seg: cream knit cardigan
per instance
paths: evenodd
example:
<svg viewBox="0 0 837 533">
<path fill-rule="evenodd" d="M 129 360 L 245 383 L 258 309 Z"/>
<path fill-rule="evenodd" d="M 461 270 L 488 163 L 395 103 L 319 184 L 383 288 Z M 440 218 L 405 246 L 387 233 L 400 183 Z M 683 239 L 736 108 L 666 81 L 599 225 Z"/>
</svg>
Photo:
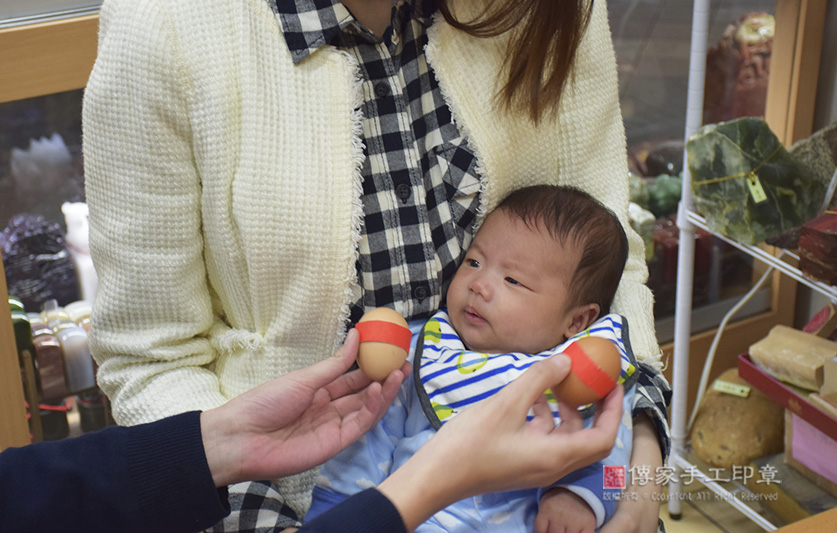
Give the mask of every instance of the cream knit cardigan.
<svg viewBox="0 0 837 533">
<path fill-rule="evenodd" d="M 101 14 L 99 54 L 85 93 L 83 117 L 86 189 L 90 210 L 91 249 L 100 281 L 93 314 L 92 345 L 102 388 L 112 400 L 115 419 L 128 426 L 188 410 L 212 408 L 260 383 L 330 356 L 345 332 L 348 305 L 358 292 L 355 265 L 362 213 L 360 167 L 362 156 L 357 66 L 348 54 L 327 46 L 294 67 L 276 16 L 264 0 L 105 0 Z M 616 69 L 604 1 L 599 0 L 578 54 L 575 83 L 563 99 L 558 120 L 534 126 L 530 121 L 495 111 L 491 98 L 504 47 L 503 39 L 477 40 L 446 26 L 439 16 L 431 29 L 427 55 L 460 128 L 476 151 L 483 180 L 481 215 L 488 211 L 512 189 L 541 182 L 561 182 L 585 189 L 617 212 L 627 229 L 628 191 L 624 133 L 618 101 Z M 639 357 L 656 358 L 659 351 L 653 328 L 651 292 L 644 286 L 646 271 L 640 238 L 629 230 L 631 254 L 613 309 L 629 317 L 631 342 Z M 279 482 L 292 507 L 304 510 L 313 478 L 311 473 Z"/>
</svg>

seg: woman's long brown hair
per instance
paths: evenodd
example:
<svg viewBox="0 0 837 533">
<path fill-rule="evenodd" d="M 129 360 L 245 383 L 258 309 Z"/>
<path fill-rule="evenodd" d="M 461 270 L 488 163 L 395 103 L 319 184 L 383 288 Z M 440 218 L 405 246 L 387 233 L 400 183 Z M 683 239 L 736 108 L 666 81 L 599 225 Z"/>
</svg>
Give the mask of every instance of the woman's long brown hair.
<svg viewBox="0 0 837 533">
<path fill-rule="evenodd" d="M 499 91 L 500 102 L 508 109 L 516 109 L 527 113 L 537 123 L 545 114 L 556 112 L 562 95 L 571 77 L 575 54 L 591 16 L 593 0 L 489 0 L 487 11 L 474 20 L 464 21 L 457 19 L 450 5 L 460 0 L 438 0 L 439 10 L 450 25 L 476 37 L 491 37 L 500 35 L 520 25 L 514 32 L 505 60 L 507 78 Z"/>
</svg>

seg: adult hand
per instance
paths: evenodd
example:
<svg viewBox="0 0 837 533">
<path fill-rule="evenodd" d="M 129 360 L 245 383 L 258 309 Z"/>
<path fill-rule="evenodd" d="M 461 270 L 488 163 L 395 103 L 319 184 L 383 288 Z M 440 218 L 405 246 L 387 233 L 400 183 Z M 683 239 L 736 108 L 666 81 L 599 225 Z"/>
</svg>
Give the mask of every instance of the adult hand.
<svg viewBox="0 0 837 533">
<path fill-rule="evenodd" d="M 624 496 L 620 501 L 614 514 L 601 528 L 601 533 L 653 533 L 658 530 L 659 512 L 662 499 L 662 486 L 654 481 L 656 472 L 663 464 L 662 456 L 653 423 L 646 415 L 640 414 L 634 421 L 631 458 L 630 463 L 632 471 L 641 468 L 645 468 L 649 478 L 647 483 L 640 484 L 635 481 L 629 484 L 624 492 Z"/>
<path fill-rule="evenodd" d="M 235 398 L 224 405 L 201 414 L 201 427 L 205 451 L 216 487 L 240 481 L 281 477 L 302 472 L 325 462 L 373 427 L 387 410 L 409 370 L 409 363 L 394 372 L 382 383 L 372 382 L 359 370 L 346 373 L 356 358 L 359 339 L 357 330 L 351 329 L 342 347 L 329 359 L 270 381 Z"/>
<path fill-rule="evenodd" d="M 584 430 L 582 420 L 576 410 L 561 405 L 562 424 L 556 428 L 543 391 L 562 381 L 571 370 L 567 356 L 558 355 L 536 364 L 497 394 L 473 406 L 448 422 L 406 463 L 380 485 L 379 490 L 393 502 L 410 531 L 438 510 L 460 499 L 478 494 L 506 490 L 546 486 L 570 472 L 607 456 L 614 443 L 622 409 L 623 390 L 619 386 L 601 402 L 592 427 Z M 535 418 L 526 421 L 531 407 Z"/>
</svg>

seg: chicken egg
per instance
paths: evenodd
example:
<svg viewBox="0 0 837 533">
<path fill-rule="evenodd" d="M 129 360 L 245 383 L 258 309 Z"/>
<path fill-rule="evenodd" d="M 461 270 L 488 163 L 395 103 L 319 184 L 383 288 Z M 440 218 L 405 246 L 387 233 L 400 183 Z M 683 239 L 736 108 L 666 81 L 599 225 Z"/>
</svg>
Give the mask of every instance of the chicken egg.
<svg viewBox="0 0 837 533">
<path fill-rule="evenodd" d="M 364 314 L 355 327 L 360 335 L 360 343 L 358 351 L 357 363 L 361 370 L 371 379 L 377 381 L 383 381 L 391 372 L 400 368 L 403 364 L 407 356 L 411 341 L 411 334 L 406 321 L 400 314 L 392 309 L 383 307 L 373 309 Z"/>
<path fill-rule="evenodd" d="M 609 340 L 599 337 L 583 337 L 569 346 L 563 353 L 570 357 L 572 364 L 572 370 L 562 382 L 551 388 L 555 397 L 569 406 L 576 407 L 593 403 L 602 399 L 616 386 L 621 370 L 621 356 L 615 344 Z"/>
</svg>

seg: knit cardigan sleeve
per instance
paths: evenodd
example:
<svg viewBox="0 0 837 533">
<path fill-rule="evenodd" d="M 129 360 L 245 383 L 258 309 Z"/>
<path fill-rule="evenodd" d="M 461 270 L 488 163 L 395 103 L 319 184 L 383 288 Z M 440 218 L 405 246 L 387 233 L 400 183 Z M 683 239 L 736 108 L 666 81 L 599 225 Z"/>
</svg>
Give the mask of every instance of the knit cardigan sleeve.
<svg viewBox="0 0 837 533">
<path fill-rule="evenodd" d="M 93 354 L 99 364 L 99 385 L 112 398 L 115 418 L 122 425 L 134 425 L 185 411 L 210 409 L 225 402 L 215 375 L 209 368 L 216 356 L 205 334 L 213 324 L 212 304 L 204 267 L 201 225 L 201 185 L 189 139 L 192 135 L 184 91 L 188 84 L 179 67 L 181 60 L 164 2 L 107 1 L 101 12 L 98 56 L 85 92 L 83 116 L 86 192 L 90 210 L 90 247 L 100 281 L 92 318 L 91 339 Z"/>
</svg>

